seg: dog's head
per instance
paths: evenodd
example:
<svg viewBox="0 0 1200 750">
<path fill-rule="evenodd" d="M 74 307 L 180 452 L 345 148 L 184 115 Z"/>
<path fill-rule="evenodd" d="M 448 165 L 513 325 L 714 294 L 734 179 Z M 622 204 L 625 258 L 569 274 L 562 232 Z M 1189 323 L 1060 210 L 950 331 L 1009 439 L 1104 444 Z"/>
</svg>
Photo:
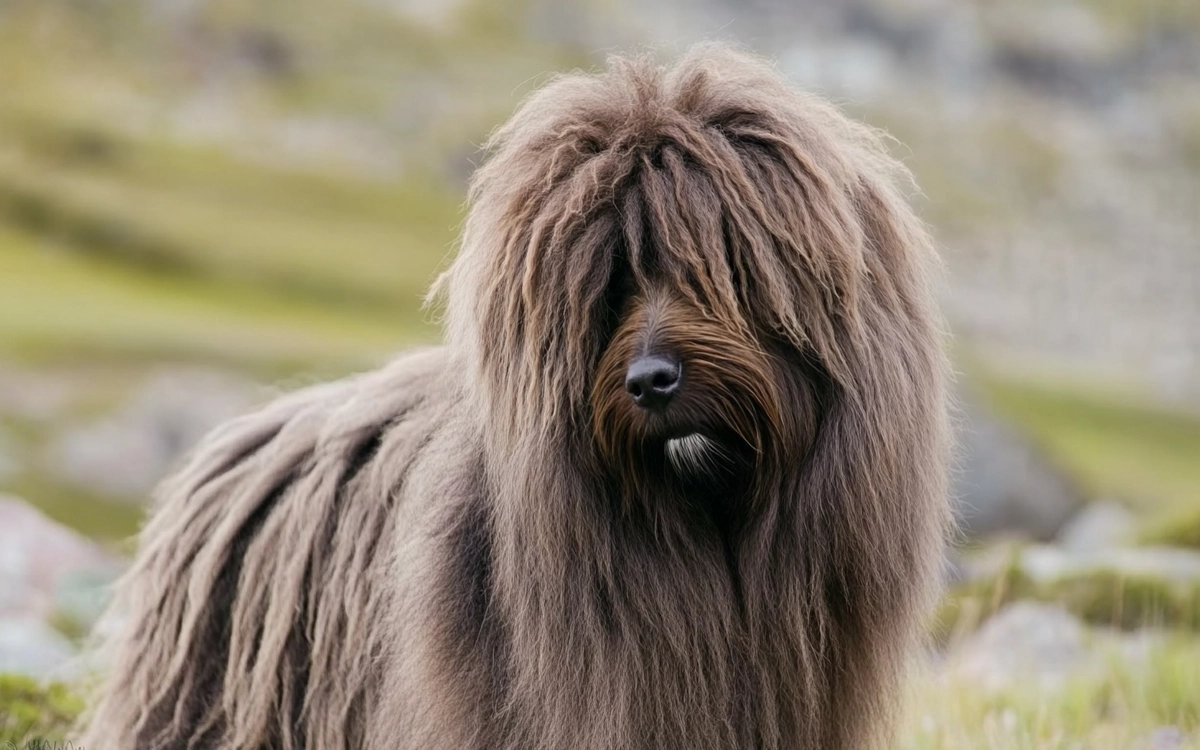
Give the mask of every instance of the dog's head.
<svg viewBox="0 0 1200 750">
<path fill-rule="evenodd" d="M 873 133 L 819 100 L 797 93 L 770 65 L 724 46 L 699 46 L 668 70 L 645 60 L 616 60 L 599 76 L 564 76 L 535 94 L 491 140 L 492 155 L 476 174 L 462 252 L 439 286 L 448 292 L 450 340 L 481 403 L 494 445 L 566 446 L 591 455 L 600 471 L 630 487 L 655 482 L 696 492 L 719 489 L 804 462 L 827 408 L 860 385 L 849 362 L 872 356 L 856 346 L 889 334 L 862 332 L 888 318 L 875 314 L 876 296 L 892 307 L 921 304 L 898 295 L 889 263 L 911 275 L 912 248 L 923 249 L 924 234 L 886 179 L 896 168 Z"/>
</svg>

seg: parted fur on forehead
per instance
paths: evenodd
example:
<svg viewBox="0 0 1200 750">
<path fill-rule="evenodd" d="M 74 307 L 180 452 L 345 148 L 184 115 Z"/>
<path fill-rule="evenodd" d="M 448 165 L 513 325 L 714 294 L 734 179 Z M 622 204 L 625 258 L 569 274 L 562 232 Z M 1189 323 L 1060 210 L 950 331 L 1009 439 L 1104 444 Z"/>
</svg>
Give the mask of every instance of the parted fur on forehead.
<svg viewBox="0 0 1200 750">
<path fill-rule="evenodd" d="M 911 252 L 928 250 L 924 233 L 890 182 L 904 171 L 887 155 L 876 132 L 851 121 L 822 100 L 796 92 L 770 64 L 724 45 L 699 45 L 670 68 L 646 58 L 612 60 L 602 74 L 565 74 L 532 95 L 486 145 L 490 156 L 476 173 L 470 193 L 471 207 L 460 255 L 437 285 L 447 293 L 450 345 L 464 359 L 481 394 L 502 411 L 539 412 L 548 423 L 560 422 L 584 402 L 588 382 L 611 324 L 610 289 L 617 272 L 630 273 L 638 285 L 665 284 L 699 311 L 748 336 L 772 335 L 814 352 L 835 375 L 843 371 L 844 347 L 852 345 L 865 297 L 896 297 L 895 290 L 876 288 L 890 265 L 921 262 Z"/>
</svg>

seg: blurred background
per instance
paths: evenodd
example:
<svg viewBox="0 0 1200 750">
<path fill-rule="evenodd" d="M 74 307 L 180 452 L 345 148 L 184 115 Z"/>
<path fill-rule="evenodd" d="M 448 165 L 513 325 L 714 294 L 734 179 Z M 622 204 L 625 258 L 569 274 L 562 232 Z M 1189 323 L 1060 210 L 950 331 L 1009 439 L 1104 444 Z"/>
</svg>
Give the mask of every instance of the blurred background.
<svg viewBox="0 0 1200 750">
<path fill-rule="evenodd" d="M 104 602 L 104 586 L 127 559 L 149 489 L 205 430 L 284 389 L 372 367 L 408 345 L 438 340 L 439 330 L 420 310 L 423 291 L 452 250 L 478 145 L 549 72 L 598 65 L 609 51 L 651 44 L 667 53 L 701 37 L 732 38 L 773 57 L 790 77 L 889 133 L 924 191 L 913 200 L 935 231 L 948 268 L 940 295 L 955 335 L 962 447 L 955 491 L 965 529 L 934 630 L 936 646 L 904 740 L 910 747 L 1197 747 L 1200 739 L 1200 519 L 1200 0 L 164 0 L 0 0 L 0 672 L 60 680 L 78 676 L 77 646 Z M 38 696 L 22 678 L 0 680 L 0 740 L 31 731 L 12 706 L 46 702 L 47 727 L 72 712 L 69 696 Z"/>
</svg>

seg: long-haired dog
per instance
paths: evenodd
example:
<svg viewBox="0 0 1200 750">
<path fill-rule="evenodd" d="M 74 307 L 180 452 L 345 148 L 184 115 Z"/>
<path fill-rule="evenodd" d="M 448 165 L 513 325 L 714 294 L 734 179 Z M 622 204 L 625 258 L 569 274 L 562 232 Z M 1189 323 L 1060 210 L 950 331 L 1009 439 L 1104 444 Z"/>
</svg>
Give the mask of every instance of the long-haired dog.
<svg viewBox="0 0 1200 750">
<path fill-rule="evenodd" d="M 532 96 L 489 142 L 490 156 L 474 177 L 462 250 L 437 287 L 447 303 L 447 345 L 406 356 L 380 371 L 300 391 L 214 432 L 164 487 L 115 605 L 124 623 L 107 647 L 114 663 L 81 740 L 86 748 L 634 750 L 638 748 L 856 750 L 886 740 L 906 662 L 931 602 L 947 526 L 945 365 L 930 291 L 931 243 L 897 186 L 906 178 L 876 135 L 820 100 L 794 91 L 767 63 L 726 47 L 705 44 L 666 69 L 644 59 L 614 59 L 605 73 L 560 77 Z"/>
</svg>

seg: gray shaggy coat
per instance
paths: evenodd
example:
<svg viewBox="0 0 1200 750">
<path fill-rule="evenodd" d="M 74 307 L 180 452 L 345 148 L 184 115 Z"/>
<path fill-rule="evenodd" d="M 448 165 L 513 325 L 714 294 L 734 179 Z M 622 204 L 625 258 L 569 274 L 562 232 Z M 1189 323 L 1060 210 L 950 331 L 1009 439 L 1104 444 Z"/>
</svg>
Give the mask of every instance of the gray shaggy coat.
<svg viewBox="0 0 1200 750">
<path fill-rule="evenodd" d="M 765 62 L 725 47 L 705 44 L 665 69 L 646 59 L 616 59 L 600 75 L 563 75 L 532 96 L 489 142 L 490 156 L 474 177 L 461 253 L 437 286 L 447 303 L 447 342 L 371 373 L 299 391 L 213 432 L 163 487 L 115 606 L 125 625 L 105 648 L 114 662 L 79 741 L 90 750 L 158 748 L 485 750 L 856 750 L 887 741 L 906 664 L 927 615 L 947 528 L 945 366 L 929 288 L 931 243 L 899 190 L 906 177 L 872 132 L 818 99 L 796 92 Z M 669 363 L 670 406 L 636 404 L 631 363 L 652 355 Z"/>
</svg>

